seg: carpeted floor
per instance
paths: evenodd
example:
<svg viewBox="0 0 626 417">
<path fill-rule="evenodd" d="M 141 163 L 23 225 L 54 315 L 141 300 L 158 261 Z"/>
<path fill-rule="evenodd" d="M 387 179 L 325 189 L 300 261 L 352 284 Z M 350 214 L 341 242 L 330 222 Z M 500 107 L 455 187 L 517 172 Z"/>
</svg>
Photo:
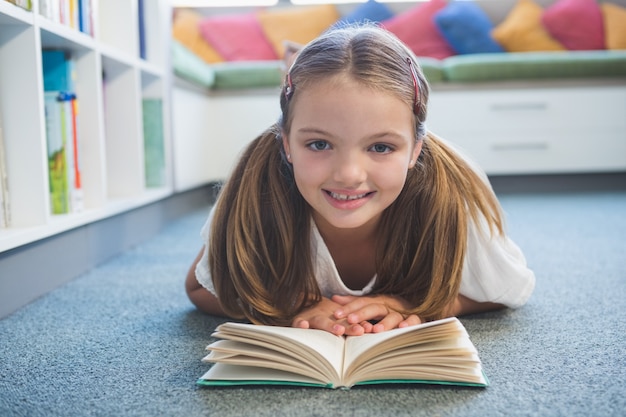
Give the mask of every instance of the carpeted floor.
<svg viewBox="0 0 626 417">
<path fill-rule="evenodd" d="M 198 388 L 194 382 L 209 366 L 200 361 L 213 329 L 221 320 L 195 312 L 183 292 L 184 275 L 201 244 L 198 233 L 206 215 L 204 209 L 173 222 L 156 237 L 115 258 L 0 321 L 0 416 L 247 416 L 518 416 L 626 416 L 626 191 L 558 193 L 517 193 L 501 195 L 511 236 L 521 246 L 537 276 L 537 286 L 530 303 L 520 310 L 491 313 L 461 319 L 478 349 L 492 386 L 486 389 L 410 386 L 357 388 L 349 391 L 293 388 L 238 388 L 216 389 Z"/>
</svg>

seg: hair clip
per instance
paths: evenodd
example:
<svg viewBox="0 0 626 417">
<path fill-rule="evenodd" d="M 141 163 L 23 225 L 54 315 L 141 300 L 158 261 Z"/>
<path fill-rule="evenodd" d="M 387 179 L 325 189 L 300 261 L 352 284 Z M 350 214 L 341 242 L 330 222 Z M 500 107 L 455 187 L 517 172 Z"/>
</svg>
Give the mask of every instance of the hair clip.
<svg viewBox="0 0 626 417">
<path fill-rule="evenodd" d="M 291 95 L 293 91 L 293 88 L 290 73 L 287 73 L 286 77 L 285 96 L 286 99 L 289 100 Z"/>
<path fill-rule="evenodd" d="M 410 57 L 407 57 L 407 62 L 411 71 L 415 92 L 413 108 L 414 114 L 418 114 L 419 110 L 420 98 L 420 93 L 421 85 L 415 68 L 413 62 Z"/>
</svg>

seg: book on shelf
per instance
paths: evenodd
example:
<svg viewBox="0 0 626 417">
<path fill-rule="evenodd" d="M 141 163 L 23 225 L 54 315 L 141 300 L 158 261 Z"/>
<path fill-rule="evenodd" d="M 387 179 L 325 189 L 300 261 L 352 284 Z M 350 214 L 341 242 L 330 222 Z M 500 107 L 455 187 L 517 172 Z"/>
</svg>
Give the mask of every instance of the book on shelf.
<svg viewBox="0 0 626 417">
<path fill-rule="evenodd" d="M 28 10 L 32 10 L 32 0 L 6 0 L 6 1 L 24 9 Z"/>
<path fill-rule="evenodd" d="M 202 386 L 260 385 L 293 385 L 345 389 L 358 385 L 401 383 L 406 384 L 412 383 L 487 387 L 489 383 L 485 375 L 476 349 L 462 323 L 456 318 L 449 318 L 413 326 L 359 336 L 340 337 L 321 330 L 247 324 L 228 322 L 218 326 L 212 336 L 221 339 L 206 347 L 211 352 L 201 360 L 214 364 L 196 383 Z"/>
<path fill-rule="evenodd" d="M 166 181 L 164 144 L 163 129 L 163 113 L 162 108 L 163 104 L 161 99 L 151 98 L 143 98 L 142 103 L 144 147 L 145 181 L 147 187 L 159 187 L 164 186 Z"/>
<path fill-rule="evenodd" d="M 0 110 L 0 228 L 5 228 L 11 225 L 10 212 L 9 187 L 8 183 L 6 149 L 3 128 L 2 114 Z"/>
<path fill-rule="evenodd" d="M 84 207 L 80 168 L 80 154 L 77 98 L 74 92 L 74 81 L 76 76 L 72 59 L 64 51 L 56 50 L 43 50 L 42 55 L 44 78 L 44 97 L 48 159 L 49 185 L 51 208 L 52 214 L 63 214 L 82 211 Z"/>
<path fill-rule="evenodd" d="M 52 214 L 65 214 L 70 212 L 69 203 L 69 196 L 68 173 L 65 140 L 62 127 L 63 119 L 61 111 L 62 106 L 58 102 L 59 91 L 49 91 L 44 93 L 44 98 L 46 129 L 46 134 L 48 165 L 50 204 Z"/>
<path fill-rule="evenodd" d="M 93 37 L 92 6 L 92 0 L 39 0 L 39 13 L 48 19 L 52 21 L 66 25 L 79 30 Z"/>
<path fill-rule="evenodd" d="M 146 44 L 145 21 L 145 13 L 144 0 L 138 0 L 138 29 L 139 51 L 139 56 L 143 59 L 147 59 Z"/>
</svg>

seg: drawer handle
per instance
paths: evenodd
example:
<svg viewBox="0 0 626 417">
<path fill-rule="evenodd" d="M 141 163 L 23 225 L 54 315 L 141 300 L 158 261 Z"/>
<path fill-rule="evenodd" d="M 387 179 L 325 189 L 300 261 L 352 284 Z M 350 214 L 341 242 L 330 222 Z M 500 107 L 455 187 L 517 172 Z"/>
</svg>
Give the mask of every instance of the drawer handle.
<svg viewBox="0 0 626 417">
<path fill-rule="evenodd" d="M 505 103 L 495 104 L 491 105 L 491 110 L 496 111 L 540 111 L 548 109 L 548 104 L 544 102 L 529 102 L 527 103 Z"/>
<path fill-rule="evenodd" d="M 512 143 L 494 144 L 491 147 L 493 151 L 509 151 L 532 150 L 547 150 L 549 147 L 547 142 L 520 142 L 516 143 Z"/>
</svg>

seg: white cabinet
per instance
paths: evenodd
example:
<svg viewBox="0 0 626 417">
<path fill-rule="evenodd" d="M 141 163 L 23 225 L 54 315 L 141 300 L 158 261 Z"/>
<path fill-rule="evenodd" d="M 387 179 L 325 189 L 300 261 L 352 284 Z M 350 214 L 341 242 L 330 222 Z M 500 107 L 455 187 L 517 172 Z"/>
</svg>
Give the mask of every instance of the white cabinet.
<svg viewBox="0 0 626 417">
<path fill-rule="evenodd" d="M 489 174 L 530 174 L 626 171 L 626 84 L 604 85 L 580 84 L 567 86 L 515 87 L 504 89 L 489 88 L 484 85 L 479 89 L 436 89 L 432 92 L 427 124 L 429 129 L 466 151 Z"/>
<path fill-rule="evenodd" d="M 4 0 L 0 0 L 0 119 L 6 154 L 6 167 L 9 189 L 11 225 L 7 228 L 0 228 L 0 252 L 4 251 L 162 199 L 173 193 L 170 136 L 170 64 L 169 60 L 170 8 L 165 0 L 91 0 L 92 10 L 91 16 L 92 34 L 86 34 L 74 27 L 43 15 L 40 9 L 45 2 L 34 0 L 32 12 L 22 9 Z M 76 76 L 75 91 L 78 102 L 77 120 L 81 176 L 85 207 L 83 211 L 59 215 L 51 215 L 42 62 L 42 51 L 48 49 L 63 50 L 72 58 Z M 146 186 L 143 111 L 143 99 L 155 99 L 162 103 L 159 124 L 163 143 L 165 179 L 161 185 L 153 187 Z M 145 54 L 140 54 L 140 26 L 144 32 Z"/>
</svg>

